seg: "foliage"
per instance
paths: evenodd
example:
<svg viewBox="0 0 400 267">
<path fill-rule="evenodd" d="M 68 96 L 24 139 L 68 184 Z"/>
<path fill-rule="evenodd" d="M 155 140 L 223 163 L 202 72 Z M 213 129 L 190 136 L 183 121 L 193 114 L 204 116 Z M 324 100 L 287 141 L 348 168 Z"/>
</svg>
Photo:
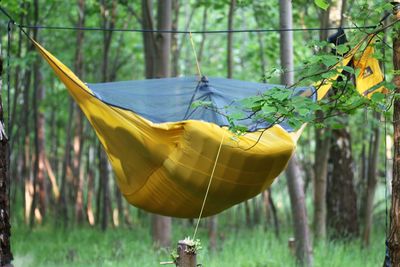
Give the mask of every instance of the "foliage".
<svg viewBox="0 0 400 267">
<path fill-rule="evenodd" d="M 322 9 L 327 10 L 327 9 L 329 6 L 329 4 L 327 0 L 314 0 L 314 3 L 319 7 Z"/>
<path fill-rule="evenodd" d="M 74 187 L 77 182 L 68 166 L 67 194 L 69 229 L 52 229 L 50 223 L 31 230 L 24 227 L 24 185 L 34 177 L 35 143 L 34 113 L 32 106 L 33 98 L 32 65 L 38 59 L 36 51 L 31 51 L 28 40 L 14 26 L 12 34 L 11 56 L 11 102 L 12 118 L 11 189 L 13 228 L 12 242 L 16 255 L 16 266 L 154 266 L 167 257 L 165 251 L 153 251 L 147 227 L 133 223 L 132 230 L 119 227 L 104 233 L 95 228 L 75 225 L 74 203 L 76 198 Z M 365 34 L 365 30 L 346 31 L 350 44 L 335 47 L 337 54 L 331 54 L 332 45 L 319 40 L 319 31 L 294 31 L 295 55 L 295 72 L 298 82 L 294 87 L 309 86 L 338 74 L 342 80 L 335 82 L 335 94 L 316 105 L 310 98 L 295 95 L 293 88 L 275 86 L 268 92 L 238 101 L 233 105 L 217 111 L 227 116 L 232 131 L 240 134 L 248 130 L 240 124 L 243 118 L 274 123 L 285 121 L 295 129 L 305 122 L 321 127 L 339 128 L 348 127 L 352 135 L 352 147 L 356 160 L 354 169 L 361 189 L 363 168 L 362 155 L 368 149 L 370 129 L 379 122 L 370 118 L 371 110 L 383 113 L 389 125 L 393 98 L 400 97 L 393 93 L 393 84 L 389 82 L 395 73 L 391 71 L 390 32 L 386 41 L 376 43 L 376 56 L 387 65 L 387 81 L 383 84 L 391 92 L 386 95 L 377 92 L 368 100 L 356 92 L 350 76 L 358 73 L 352 67 L 341 66 L 349 75 L 344 75 L 331 67 Z M 246 225 L 243 205 L 232 209 L 233 215 L 219 217 L 229 222 L 219 230 L 226 236 L 220 238 L 222 250 L 212 255 L 206 247 L 198 255 L 205 266 L 237 266 L 250 267 L 273 266 L 295 266 L 285 241 L 290 237 L 288 225 L 279 241 L 269 231 L 265 232 L 257 227 L 251 230 L 241 228 L 237 225 Z M 74 148 L 67 146 L 67 124 L 72 119 L 75 133 L 77 112 L 70 114 L 68 109 L 70 99 L 64 88 L 46 64 L 40 64 L 42 83 L 46 93 L 38 108 L 46 118 L 45 145 L 46 153 L 56 177 L 56 183 L 60 186 L 66 152 Z M 233 39 L 234 78 L 280 84 L 279 32 L 235 33 Z M 347 244 L 337 243 L 316 243 L 314 253 L 317 266 L 376 266 L 381 263 L 384 247 L 383 232 L 377 232 L 370 249 L 361 249 L 357 241 Z M 116 74 L 115 80 L 144 79 L 144 64 L 142 37 L 140 33 L 114 32 L 110 50 L 109 63 Z M 207 14 L 206 30 L 226 29 L 229 0 L 180 1 L 178 29 L 202 30 L 205 9 Z M 279 20 L 278 1 L 239 0 L 235 12 L 234 29 L 277 29 Z M 84 178 L 84 205 L 92 204 L 95 215 L 95 224 L 99 224 L 101 207 L 96 199 L 88 202 L 88 177 L 94 176 L 94 192 L 100 192 L 100 186 L 97 154 L 100 150 L 94 134 L 85 121 L 83 135 L 84 143 L 80 165 Z M 204 38 L 204 49 L 200 60 L 202 72 L 209 76 L 226 76 L 226 34 L 193 34 L 197 48 Z M 38 41 L 73 69 L 76 46 L 77 30 L 39 30 Z M 75 26 L 79 14 L 74 1 L 40 0 L 39 24 L 51 26 Z M 85 31 L 83 48 L 84 64 L 83 80 L 90 82 L 100 82 L 104 36 L 102 31 Z M 346 13 L 346 26 L 375 25 L 386 11 L 391 11 L 390 2 L 361 0 L 352 2 Z M 294 28 L 319 28 L 320 16 L 328 6 L 337 9 L 338 1 L 315 0 L 314 2 L 301 0 L 293 2 Z M 115 28 L 132 29 L 140 28 L 140 1 L 114 1 L 118 15 L 115 20 Z M 197 71 L 188 35 L 175 35 L 180 52 L 178 64 L 180 75 L 194 75 Z M 0 5 L 6 8 L 17 21 L 26 24 L 33 24 L 33 1 L 2 0 Z M 277 179 L 272 188 L 280 222 L 290 222 L 288 198 L 284 179 Z M 297 154 L 305 162 L 304 167 L 309 169 L 318 159 L 313 158 L 315 144 L 313 131 L 307 130 L 300 141 Z M 101 1 L 86 0 L 85 27 L 102 27 L 100 12 Z M 50 193 L 47 198 L 49 208 L 47 218 L 57 217 L 58 202 Z M 385 172 L 385 154 L 383 137 L 380 153 L 379 174 L 382 183 Z M 2 54 L 5 55 L 7 20 L 1 16 L 2 38 Z M 382 209 L 377 208 L 374 223 L 383 229 Z M 118 194 L 111 193 L 110 197 L 113 209 L 119 205 Z M 175 241 L 188 229 L 176 225 Z M 195 104 L 215 110 L 210 102 L 200 102 Z M 381 207 L 384 196 L 382 187 L 376 207 Z M 272 223 L 264 219 L 259 225 L 272 229 Z M 311 195 L 310 179 L 305 181 L 305 190 Z M 315 111 L 324 111 L 324 120 L 315 117 Z M 343 123 L 342 114 L 350 114 L 349 123 Z M 205 229 L 201 229 L 201 240 L 206 240 Z M 233 222 L 232 216 L 240 217 L 240 223 Z M 116 184 L 111 180 L 112 193 Z M 28 119 L 26 125 L 23 119 L 26 114 Z M 385 40 L 381 33 L 377 39 Z M 28 169 L 24 172 L 24 160 Z M 18 42 L 22 44 L 19 52 Z"/>
</svg>

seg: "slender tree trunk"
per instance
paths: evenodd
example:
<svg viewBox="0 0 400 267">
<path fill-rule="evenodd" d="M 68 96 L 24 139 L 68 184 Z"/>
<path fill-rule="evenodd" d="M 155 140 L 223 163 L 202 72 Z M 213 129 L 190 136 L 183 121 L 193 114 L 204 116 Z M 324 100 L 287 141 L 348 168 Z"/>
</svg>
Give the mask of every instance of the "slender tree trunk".
<svg viewBox="0 0 400 267">
<path fill-rule="evenodd" d="M 394 150 L 393 167 L 392 190 L 390 217 L 390 228 L 388 242 L 389 250 L 392 266 L 394 267 L 400 266 L 400 101 L 397 97 L 394 101 L 393 121 L 394 133 Z M 395 71 L 400 71 L 400 32 L 398 29 L 395 33 L 393 41 L 393 62 Z M 396 93 L 400 93 L 400 75 L 394 75 L 394 83 L 396 86 Z"/>
<path fill-rule="evenodd" d="M 258 197 L 254 197 L 252 200 L 253 212 L 253 221 L 254 225 L 258 225 L 260 222 L 260 217 L 261 219 L 260 212 L 262 209 L 259 202 Z"/>
<path fill-rule="evenodd" d="M 148 32 L 143 34 L 145 58 L 145 74 L 146 78 L 161 78 L 170 76 L 170 62 L 171 40 L 171 34 L 167 33 L 158 33 L 154 34 Z M 171 218 L 154 214 L 152 217 L 152 230 L 153 242 L 158 246 L 165 247 L 171 245 Z M 158 0 L 157 29 L 162 30 L 170 30 L 172 26 L 172 20 L 171 16 L 172 12 L 172 0 Z M 154 26 L 152 13 L 153 9 L 151 0 L 142 0 L 142 29 L 154 29 Z"/>
<path fill-rule="evenodd" d="M 176 77 L 180 74 L 179 67 L 179 61 L 180 51 L 178 41 L 178 35 L 179 34 L 176 33 L 172 34 L 171 46 L 172 60 L 172 77 Z M 177 30 L 179 26 L 179 17 L 180 5 L 179 0 L 172 0 L 173 19 L 172 22 L 172 30 Z"/>
<path fill-rule="evenodd" d="M 204 6 L 203 14 L 202 31 L 203 31 L 200 44 L 199 46 L 198 55 L 198 61 L 201 63 L 204 51 L 205 42 L 206 38 L 206 33 L 205 33 L 207 25 L 208 13 L 208 6 Z"/>
<path fill-rule="evenodd" d="M 99 160 L 99 169 L 101 190 L 102 194 L 100 203 L 101 203 L 102 218 L 101 219 L 101 228 L 103 231 L 107 229 L 110 218 L 112 208 L 111 207 L 111 198 L 109 180 L 110 175 L 108 161 L 107 156 L 102 146 L 99 148 L 99 152 L 98 156 Z M 117 4 L 115 0 L 110 1 L 102 0 L 100 5 L 100 9 L 102 18 L 102 26 L 106 28 L 113 28 L 115 24 L 116 12 L 116 6 Z M 102 81 L 105 82 L 109 81 L 109 51 L 113 35 L 113 31 L 103 31 L 103 49 L 102 72 Z"/>
<path fill-rule="evenodd" d="M 250 206 L 249 204 L 249 200 L 248 200 L 244 202 L 245 212 L 245 218 L 246 226 L 248 227 L 252 227 L 251 214 Z"/>
<path fill-rule="evenodd" d="M 42 74 L 40 70 L 40 60 L 38 57 L 34 64 L 34 88 L 33 107 L 35 130 L 35 153 L 34 176 L 34 194 L 32 203 L 31 214 L 36 213 L 36 207 L 41 215 L 37 218 L 45 217 L 47 202 L 45 171 L 44 161 L 45 157 L 45 115 L 39 108 L 38 104 L 44 99 L 44 88 L 42 82 Z M 36 24 L 38 24 L 39 12 L 39 0 L 34 0 L 34 20 Z M 38 29 L 33 30 L 34 39 L 38 41 Z M 31 216 L 31 225 L 33 225 L 33 216 Z"/>
<path fill-rule="evenodd" d="M 94 174 L 91 166 L 92 166 L 94 159 L 94 149 L 93 147 L 89 147 L 87 157 L 87 175 L 88 179 L 87 186 L 87 196 L 86 213 L 89 225 L 94 226 L 95 222 L 93 210 L 93 205 L 92 205 L 94 193 Z"/>
<path fill-rule="evenodd" d="M 10 240 L 11 232 L 10 216 L 9 189 L 10 182 L 8 178 L 8 169 L 9 165 L 8 158 L 8 138 L 5 133 L 5 129 L 3 108 L 2 99 L 0 95 L 0 235 L 1 239 L 0 246 L 0 266 L 4 266 L 11 263 L 13 256 L 11 252 Z M 1 56 L 0 61 L 0 89 L 2 86 L 2 79 L 1 79 L 3 71 L 3 60 Z"/>
<path fill-rule="evenodd" d="M 150 32 L 143 32 L 144 56 L 145 54 L 145 78 L 154 78 L 154 68 L 155 62 L 154 64 L 156 49 L 156 47 L 154 35 Z M 150 30 L 154 29 L 152 11 L 153 13 L 153 0 L 142 0 L 142 28 L 145 30 Z"/>
<path fill-rule="evenodd" d="M 217 249 L 218 231 L 218 217 L 216 216 L 212 216 L 209 220 L 209 226 L 208 230 L 209 240 L 209 245 L 210 251 L 215 252 Z"/>
<path fill-rule="evenodd" d="M 315 128 L 315 138 L 316 146 L 315 151 L 314 174 L 314 196 L 313 200 L 314 214 L 314 219 L 313 223 L 314 229 L 314 235 L 316 239 L 321 239 L 325 238 L 326 234 L 326 200 L 327 180 L 328 162 L 330 142 L 329 132 L 325 129 L 321 129 Z M 321 112 L 317 112 L 317 116 L 322 116 Z"/>
<path fill-rule="evenodd" d="M 277 210 L 274 202 L 272 196 L 272 192 L 270 188 L 268 190 L 268 202 L 272 213 L 273 225 L 274 223 L 275 236 L 279 239 L 280 239 L 280 235 L 279 220 Z"/>
<path fill-rule="evenodd" d="M 330 133 L 329 129 L 315 127 L 315 152 L 314 167 L 313 196 L 314 218 L 313 222 L 314 232 L 315 239 L 323 239 L 326 235 L 326 203 L 327 177 L 330 140 Z M 321 28 L 328 28 L 330 25 L 329 21 L 330 7 L 327 10 L 320 13 L 320 24 Z M 320 41 L 326 41 L 328 38 L 328 30 L 320 30 Z M 316 116 L 321 121 L 324 116 L 323 111 L 317 111 Z"/>
<path fill-rule="evenodd" d="M 308 224 L 307 214 L 305 204 L 305 198 L 302 183 L 300 168 L 295 155 L 293 155 L 290 161 L 286 172 L 289 194 L 291 202 L 292 213 L 296 244 L 296 257 L 299 264 L 306 266 L 312 266 L 313 264 L 312 250 Z M 282 83 L 286 85 L 290 85 L 294 83 L 293 66 L 293 33 L 289 31 L 281 31 L 280 44 L 281 64 L 284 70 L 281 79 Z M 292 28 L 292 4 L 290 0 L 280 0 L 280 29 L 288 29 Z"/>
<path fill-rule="evenodd" d="M 59 202 L 57 206 L 58 207 L 57 214 L 58 212 L 57 220 L 65 226 L 68 224 L 68 220 L 69 218 L 68 214 L 67 195 L 68 197 L 67 178 L 68 166 L 70 166 L 71 158 L 71 143 L 72 129 L 72 125 L 74 110 L 74 105 L 71 99 L 69 105 L 69 118 L 67 124 L 65 144 L 64 153 L 64 160 L 62 164 L 61 183 L 60 195 Z"/>
<path fill-rule="evenodd" d="M 22 169 L 21 173 L 24 178 L 24 214 L 25 224 L 30 224 L 30 219 L 33 196 L 33 184 L 30 173 L 30 168 L 29 164 L 30 160 L 30 121 L 29 116 L 30 112 L 30 104 L 29 100 L 30 96 L 30 90 L 32 73 L 30 69 L 25 70 L 24 77 L 23 108 L 22 125 L 23 132 L 22 134 L 23 140 L 22 139 L 23 150 L 22 165 Z M 26 40 L 26 49 L 31 52 L 34 48 L 31 43 L 30 40 Z M 29 23 L 29 16 L 27 16 L 26 22 Z M 27 10 L 29 10 L 27 6 Z"/>
<path fill-rule="evenodd" d="M 364 221 L 363 242 L 364 246 L 369 246 L 370 242 L 370 234 L 372 229 L 373 217 L 373 211 L 375 191 L 378 180 L 377 177 L 377 168 L 379 156 L 379 149 L 381 132 L 379 124 L 375 124 L 373 128 L 373 132 L 371 136 L 370 149 L 370 154 L 368 167 L 367 178 L 367 186 L 365 202 Z M 374 118 L 379 121 L 380 117 L 380 114 L 376 112 L 374 115 Z"/>
<path fill-rule="evenodd" d="M 233 34 L 232 32 L 228 32 L 227 41 L 227 76 L 228 78 L 232 78 L 233 72 L 233 57 L 232 53 L 233 53 L 232 49 L 233 43 Z M 233 26 L 234 14 L 236 6 L 236 0 L 231 0 L 230 2 L 228 18 L 228 31 L 232 30 Z"/>
<path fill-rule="evenodd" d="M 73 171 L 74 179 L 77 179 L 76 187 L 75 214 L 75 219 L 78 224 L 82 223 L 84 218 L 83 197 L 83 176 L 81 173 L 80 167 L 82 146 L 82 129 L 83 125 L 82 112 L 79 110 L 77 110 L 78 116 L 76 116 L 76 127 L 74 139 L 73 144 L 74 154 L 73 167 Z M 75 62 L 75 72 L 78 77 L 83 77 L 83 51 L 84 31 L 77 31 L 76 41 Z M 77 27 L 84 27 L 85 21 L 85 0 L 77 0 L 78 10 L 78 18 Z"/>
<path fill-rule="evenodd" d="M 110 218 L 110 195 L 109 180 L 109 176 L 107 156 L 106 156 L 104 151 L 103 150 L 100 146 L 98 150 L 99 154 L 98 156 L 99 160 L 100 183 L 101 197 L 100 201 L 101 205 L 101 228 L 104 232 L 108 227 L 108 225 Z M 100 209 L 99 205 L 97 208 Z"/>
</svg>

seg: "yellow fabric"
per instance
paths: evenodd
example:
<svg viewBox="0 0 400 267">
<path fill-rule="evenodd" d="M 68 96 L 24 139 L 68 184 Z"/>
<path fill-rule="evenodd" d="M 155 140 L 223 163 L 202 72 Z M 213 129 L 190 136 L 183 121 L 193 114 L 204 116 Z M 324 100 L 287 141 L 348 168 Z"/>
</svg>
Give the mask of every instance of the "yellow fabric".
<svg viewBox="0 0 400 267">
<path fill-rule="evenodd" d="M 68 89 L 92 125 L 108 156 L 115 173 L 118 186 L 128 202 L 138 207 L 154 213 L 175 217 L 196 218 L 199 214 L 222 135 L 225 135 L 212 183 L 204 210 L 203 216 L 209 216 L 220 212 L 238 203 L 257 195 L 270 185 L 285 167 L 295 148 L 295 143 L 289 134 L 277 124 L 263 133 L 257 132 L 238 137 L 233 135 L 229 130 L 207 122 L 191 120 L 173 123 L 154 124 L 131 112 L 107 105 L 93 96 L 89 88 L 81 81 L 64 65 L 36 42 L 36 47 Z M 257 142 L 259 135 L 263 134 L 257 145 L 250 149 L 246 150 Z"/>
<path fill-rule="evenodd" d="M 371 91 L 372 88 L 382 82 L 384 78 L 383 74 L 380 68 L 379 61 L 374 56 L 374 46 L 373 48 L 374 40 L 374 35 L 368 35 L 362 40 L 345 55 L 342 60 L 333 66 L 332 69 L 338 69 L 339 73 L 334 75 L 330 78 L 316 84 L 317 92 L 317 99 L 320 100 L 324 98 L 332 86 L 332 84 L 339 76 L 339 74 L 344 70 L 340 67 L 348 65 L 353 60 L 354 69 L 360 71 L 356 78 L 356 87 L 358 92 L 362 95 L 370 98 L 374 92 L 384 92 L 384 87 L 379 87 Z M 368 45 L 362 50 L 361 48 L 364 43 Z"/>
<path fill-rule="evenodd" d="M 356 86 L 357 90 L 360 94 L 369 98 L 376 92 L 383 92 L 385 88 L 382 86 L 379 87 L 379 84 L 383 82 L 384 76 L 381 70 L 378 59 L 374 58 L 374 52 L 373 41 L 364 49 L 358 59 L 355 55 L 354 68 L 360 70 L 356 78 Z"/>
</svg>

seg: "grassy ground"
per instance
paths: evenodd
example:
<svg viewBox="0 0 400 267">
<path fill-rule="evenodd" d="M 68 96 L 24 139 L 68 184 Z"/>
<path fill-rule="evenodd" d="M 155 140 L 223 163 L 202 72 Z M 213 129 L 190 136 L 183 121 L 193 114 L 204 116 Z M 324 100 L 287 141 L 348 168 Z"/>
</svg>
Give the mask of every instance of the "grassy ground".
<svg viewBox="0 0 400 267">
<path fill-rule="evenodd" d="M 30 231 L 23 226 L 13 230 L 12 243 L 15 259 L 14 263 L 16 267 L 22 267 L 39 266 L 43 267 L 82 266 L 136 266 L 140 267 L 159 266 L 160 261 L 170 260 L 169 255 L 170 251 L 166 249 L 160 250 L 153 249 L 147 227 L 140 227 L 129 229 L 111 229 L 106 232 L 91 228 L 84 227 L 65 230 L 57 229 L 47 226 Z M 250 229 L 242 228 L 234 230 L 224 229 L 224 238 L 219 243 L 221 247 L 215 254 L 208 251 L 207 246 L 206 229 L 200 230 L 199 236 L 204 248 L 199 252 L 198 261 L 206 267 L 256 267 L 295 266 L 293 259 L 287 247 L 288 234 L 284 234 L 280 241 L 276 239 L 272 232 L 264 232 L 261 228 Z M 315 266 L 332 267 L 345 267 L 349 266 L 356 267 L 381 266 L 384 255 L 384 233 L 373 233 L 371 248 L 362 249 L 358 241 L 347 243 L 321 243 L 314 246 L 314 254 Z M 174 231 L 174 240 L 181 239 L 192 233 L 194 227 L 175 226 Z"/>
</svg>

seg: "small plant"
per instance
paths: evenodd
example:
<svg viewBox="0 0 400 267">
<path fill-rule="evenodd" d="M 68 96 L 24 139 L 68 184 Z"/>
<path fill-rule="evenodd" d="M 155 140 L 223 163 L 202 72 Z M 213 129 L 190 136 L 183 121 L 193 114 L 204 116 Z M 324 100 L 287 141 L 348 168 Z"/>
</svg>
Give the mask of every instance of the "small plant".
<svg viewBox="0 0 400 267">
<path fill-rule="evenodd" d="M 174 264 L 175 263 L 176 263 L 179 257 L 178 253 L 174 250 L 172 252 L 171 250 L 170 256 Z"/>
<path fill-rule="evenodd" d="M 202 249 L 201 243 L 202 242 L 198 239 L 195 240 L 190 237 L 186 237 L 184 240 L 184 241 L 187 246 L 186 250 L 185 248 L 185 253 L 194 254 L 198 253 L 196 252 Z"/>
</svg>

